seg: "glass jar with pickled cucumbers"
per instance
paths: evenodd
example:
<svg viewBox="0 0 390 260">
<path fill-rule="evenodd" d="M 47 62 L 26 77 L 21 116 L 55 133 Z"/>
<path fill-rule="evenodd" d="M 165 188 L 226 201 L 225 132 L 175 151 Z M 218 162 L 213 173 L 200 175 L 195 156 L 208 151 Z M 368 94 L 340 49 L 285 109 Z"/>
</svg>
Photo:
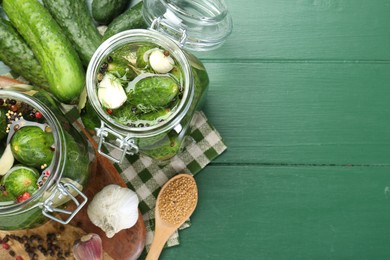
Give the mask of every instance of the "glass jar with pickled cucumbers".
<svg viewBox="0 0 390 260">
<path fill-rule="evenodd" d="M 188 1 L 144 0 L 143 11 L 145 20 L 150 26 L 148 30 L 141 29 L 129 30 L 115 35 L 106 40 L 96 51 L 88 67 L 86 84 L 87 88 L 88 101 L 82 113 L 83 122 L 87 128 L 96 130 L 96 134 L 99 139 L 99 153 L 119 164 L 127 154 L 143 153 L 157 160 L 169 159 L 178 153 L 190 131 L 195 112 L 201 108 L 207 92 L 209 82 L 208 75 L 203 65 L 196 57 L 189 53 L 190 50 L 208 50 L 216 48 L 222 44 L 230 33 L 232 28 L 232 22 L 223 0 L 213 1 L 205 0 Z M 105 153 L 102 144 L 112 147 L 117 152 Z"/>
<path fill-rule="evenodd" d="M 87 182 L 89 174 L 92 169 L 93 153 L 89 153 L 88 144 L 70 124 L 63 115 L 50 95 L 43 91 L 35 92 L 30 90 L 29 95 L 9 90 L 0 90 L 0 230 L 30 229 L 44 223 L 50 218 L 66 225 L 84 205 L 88 199 L 82 192 Z M 75 204 L 75 210 L 66 209 L 67 203 Z"/>
</svg>

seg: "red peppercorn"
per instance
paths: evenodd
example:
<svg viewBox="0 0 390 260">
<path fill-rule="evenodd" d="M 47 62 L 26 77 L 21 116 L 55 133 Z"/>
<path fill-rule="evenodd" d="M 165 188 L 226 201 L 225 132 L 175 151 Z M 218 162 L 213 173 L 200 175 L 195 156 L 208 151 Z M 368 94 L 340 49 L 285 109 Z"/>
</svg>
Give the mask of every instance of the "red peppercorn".
<svg viewBox="0 0 390 260">
<path fill-rule="evenodd" d="M 24 193 L 17 198 L 18 202 L 22 202 L 26 200 L 31 196 L 29 192 L 26 192 Z"/>
<path fill-rule="evenodd" d="M 106 110 L 108 114 L 112 114 L 113 111 L 110 109 L 108 109 Z"/>
<path fill-rule="evenodd" d="M 11 105 L 10 108 L 11 111 L 16 112 L 18 109 L 17 105 Z"/>
<path fill-rule="evenodd" d="M 8 243 L 2 243 L 2 247 L 6 250 L 8 250 L 10 247 Z"/>
<path fill-rule="evenodd" d="M 163 53 L 165 57 L 166 55 L 166 57 L 169 56 L 169 52 L 166 50 L 165 49 Z"/>
<path fill-rule="evenodd" d="M 21 256 L 16 256 L 16 258 L 14 259 L 19 260 L 23 260 L 23 257 Z"/>
<path fill-rule="evenodd" d="M 42 118 L 42 115 L 38 110 L 35 114 L 35 118 L 39 119 Z"/>
</svg>

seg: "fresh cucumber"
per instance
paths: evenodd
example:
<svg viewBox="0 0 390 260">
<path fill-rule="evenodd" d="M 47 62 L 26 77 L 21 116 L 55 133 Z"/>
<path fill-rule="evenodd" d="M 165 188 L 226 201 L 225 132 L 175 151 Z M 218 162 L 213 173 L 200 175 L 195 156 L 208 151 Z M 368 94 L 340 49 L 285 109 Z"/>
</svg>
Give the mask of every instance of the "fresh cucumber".
<svg viewBox="0 0 390 260">
<path fill-rule="evenodd" d="M 143 17 L 142 10 L 143 3 L 142 1 L 130 8 L 120 15 L 113 20 L 108 26 L 103 36 L 103 40 L 105 40 L 117 33 L 127 30 L 132 29 L 143 29 L 147 28 L 147 25 Z"/>
<path fill-rule="evenodd" d="M 3 8 L 11 22 L 26 41 L 31 48 L 41 65 L 50 85 L 50 90 L 57 99 L 64 103 L 75 103 L 84 87 L 85 81 L 85 73 L 81 62 L 76 52 L 70 42 L 63 33 L 61 28 L 55 21 L 46 8 L 36 0 L 3 0 Z"/>
<path fill-rule="evenodd" d="M 11 24 L 10 22 L 0 17 L 0 60 L 8 66 L 14 71 L 23 77 L 34 85 L 38 86 L 45 89 L 49 89 L 49 83 L 48 83 L 41 66 L 35 57 L 32 51 L 25 41 L 18 33 Z"/>
<path fill-rule="evenodd" d="M 68 38 L 72 42 L 84 65 L 87 66 L 92 56 L 101 43 L 101 36 L 95 26 L 87 8 L 85 1 L 73 0 L 43 0 L 44 4 L 54 18 L 61 27 Z"/>
<path fill-rule="evenodd" d="M 98 22 L 102 24 L 106 24 L 110 23 L 113 19 L 124 11 L 128 5 L 130 1 L 128 0 L 93 0 L 92 5 L 92 15 L 94 19 Z"/>
</svg>

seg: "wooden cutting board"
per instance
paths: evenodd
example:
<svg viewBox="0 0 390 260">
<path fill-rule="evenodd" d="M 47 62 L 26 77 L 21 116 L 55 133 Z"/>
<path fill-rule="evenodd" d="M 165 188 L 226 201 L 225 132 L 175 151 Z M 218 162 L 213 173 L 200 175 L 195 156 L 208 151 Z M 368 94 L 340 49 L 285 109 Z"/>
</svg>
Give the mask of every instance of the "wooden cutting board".
<svg viewBox="0 0 390 260">
<path fill-rule="evenodd" d="M 97 169 L 90 179 L 89 185 L 88 186 L 84 193 L 89 199 L 87 203 L 75 217 L 71 222 L 71 224 L 76 226 L 89 233 L 94 233 L 99 234 L 102 239 L 104 251 L 108 253 L 113 259 L 123 260 L 130 259 L 137 259 L 144 247 L 146 234 L 146 230 L 140 211 L 137 223 L 131 228 L 120 231 L 113 238 L 107 238 L 104 232 L 90 221 L 87 214 L 87 208 L 89 203 L 95 194 L 108 184 L 117 184 L 123 187 L 126 187 L 126 185 L 110 161 L 99 155 L 98 158 Z"/>
<path fill-rule="evenodd" d="M 74 241 L 80 238 L 83 234 L 90 233 L 94 233 L 99 234 L 102 240 L 105 253 L 105 259 L 109 259 L 128 260 L 137 259 L 141 253 L 144 247 L 146 234 L 146 230 L 140 211 L 137 223 L 133 227 L 121 231 L 111 238 L 107 238 L 103 231 L 90 222 L 87 213 L 87 208 L 94 195 L 104 187 L 109 184 L 117 184 L 123 187 L 127 187 L 125 183 L 118 173 L 113 164 L 107 159 L 100 155 L 96 155 L 97 159 L 93 165 L 93 170 L 89 179 L 89 182 L 83 192 L 88 198 L 88 202 L 80 211 L 68 225 L 63 225 L 51 221 L 44 225 L 34 229 L 19 231 L 0 231 L 0 238 L 2 238 L 7 234 L 14 234 L 19 236 L 35 234 L 45 237 L 49 233 L 56 233 L 58 238 L 58 243 L 64 251 L 70 252 L 70 256 L 65 259 L 74 259 L 71 251 Z M 0 260 L 13 259 L 19 255 L 26 259 L 30 259 L 24 248 L 24 244 L 12 239 L 9 243 L 15 254 L 14 258 L 9 255 L 9 251 L 0 247 Z M 51 258 L 43 255 L 37 250 L 39 259 L 58 259 L 57 257 Z M 96 144 L 87 132 L 84 133 L 96 149 Z M 69 206 L 68 209 L 70 209 L 74 206 Z"/>
</svg>

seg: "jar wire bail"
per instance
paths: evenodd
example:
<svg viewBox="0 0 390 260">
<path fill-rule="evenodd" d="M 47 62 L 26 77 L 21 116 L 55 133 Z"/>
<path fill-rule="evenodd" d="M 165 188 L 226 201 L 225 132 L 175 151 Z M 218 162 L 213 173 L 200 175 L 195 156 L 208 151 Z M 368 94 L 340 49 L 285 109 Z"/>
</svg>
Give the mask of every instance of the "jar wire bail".
<svg viewBox="0 0 390 260">
<path fill-rule="evenodd" d="M 42 211 L 43 215 L 49 218 L 62 224 L 68 224 L 73 218 L 81 209 L 86 203 L 88 199 L 76 186 L 71 183 L 62 183 L 58 182 L 52 194 L 46 199 L 42 205 L 43 209 Z M 77 207 L 73 211 L 57 208 L 53 201 L 57 198 L 60 200 L 67 199 L 71 199 Z M 66 220 L 62 220 L 62 219 L 51 214 L 52 213 L 62 213 L 70 216 Z M 71 192 L 69 188 L 73 189 L 76 194 L 76 196 L 79 195 L 82 197 L 82 201 L 80 203 Z"/>
<path fill-rule="evenodd" d="M 107 128 L 102 120 L 101 122 L 101 127 L 96 129 L 96 135 L 99 139 L 98 146 L 98 153 L 107 158 L 117 163 L 122 163 L 123 160 L 126 154 L 133 155 L 138 153 L 139 149 L 134 140 L 135 139 L 128 135 L 127 136 L 123 136 L 112 130 L 108 126 Z M 121 152 L 120 157 L 115 157 L 108 154 L 103 151 L 103 144 L 115 149 Z M 105 138 L 110 134 L 116 137 L 116 144 L 109 142 L 105 141 Z"/>
</svg>

